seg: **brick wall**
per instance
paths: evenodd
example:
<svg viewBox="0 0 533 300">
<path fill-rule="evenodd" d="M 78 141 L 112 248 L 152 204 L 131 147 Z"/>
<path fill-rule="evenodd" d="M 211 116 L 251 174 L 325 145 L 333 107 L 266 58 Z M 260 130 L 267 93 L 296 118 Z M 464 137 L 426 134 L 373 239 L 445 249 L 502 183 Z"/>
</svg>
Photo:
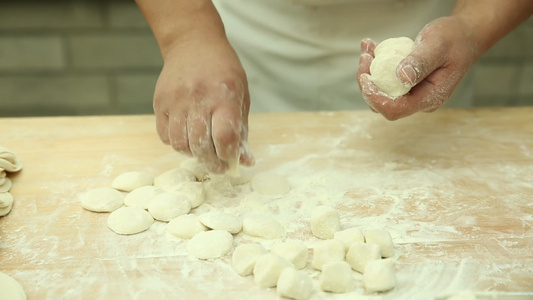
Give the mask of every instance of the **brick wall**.
<svg viewBox="0 0 533 300">
<path fill-rule="evenodd" d="M 0 1 L 0 116 L 65 115 L 100 114 L 152 113 L 151 102 L 154 86 L 162 64 L 159 51 L 151 32 L 133 0 L 69 1 Z M 474 74 L 475 106 L 495 105 L 533 105 L 533 21 L 531 18 L 482 57 Z"/>
</svg>

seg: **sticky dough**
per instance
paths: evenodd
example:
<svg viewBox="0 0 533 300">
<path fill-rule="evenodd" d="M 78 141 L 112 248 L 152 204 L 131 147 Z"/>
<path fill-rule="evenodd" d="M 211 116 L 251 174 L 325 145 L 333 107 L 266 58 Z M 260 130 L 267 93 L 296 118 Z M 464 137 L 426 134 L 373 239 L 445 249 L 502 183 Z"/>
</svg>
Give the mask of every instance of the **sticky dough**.
<svg viewBox="0 0 533 300">
<path fill-rule="evenodd" d="M 374 53 L 375 57 L 370 66 L 371 80 L 381 91 L 393 98 L 399 97 L 408 93 L 411 87 L 403 84 L 396 74 L 397 68 L 400 62 L 407 57 L 414 47 L 414 43 L 411 39 L 404 37 L 394 38 L 383 41 L 375 48 Z"/>
<path fill-rule="evenodd" d="M 228 231 L 222 230 L 212 230 L 208 231 L 204 231 L 197 234 L 190 240 L 187 242 L 186 249 L 188 254 L 199 259 L 212 259 L 221 257 L 227 254 L 231 250 L 233 243 L 233 236 Z"/>
<path fill-rule="evenodd" d="M 120 192 L 114 189 L 110 188 L 96 188 L 87 191 L 79 196 L 82 207 L 90 211 L 99 212 L 111 212 L 117 209 L 123 205 L 124 199 L 124 195 Z"/>
<path fill-rule="evenodd" d="M 126 235 L 138 233 L 146 230 L 153 224 L 154 220 L 152 216 L 145 210 L 140 208 L 132 207 L 121 207 L 110 214 L 107 221 L 108 227 L 112 230 L 117 233 Z"/>
</svg>

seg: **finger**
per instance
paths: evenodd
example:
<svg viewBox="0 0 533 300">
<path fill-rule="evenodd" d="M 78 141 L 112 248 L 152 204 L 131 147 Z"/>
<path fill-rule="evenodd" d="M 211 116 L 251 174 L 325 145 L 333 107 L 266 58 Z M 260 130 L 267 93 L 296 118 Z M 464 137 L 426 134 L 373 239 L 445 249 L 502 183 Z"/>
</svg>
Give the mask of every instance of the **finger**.
<svg viewBox="0 0 533 300">
<path fill-rule="evenodd" d="M 227 168 L 227 164 L 223 162 L 217 157 L 211 134 L 211 114 L 206 114 L 192 113 L 187 116 L 187 129 L 188 133 L 189 147 L 193 156 L 197 157 L 200 162 L 205 163 L 210 172 L 217 173 L 221 173 Z"/>
<path fill-rule="evenodd" d="M 361 54 L 366 53 L 374 57 L 374 50 L 376 46 L 376 44 L 372 39 L 368 38 L 364 38 L 361 42 L 360 46 L 361 48 Z"/>
<path fill-rule="evenodd" d="M 372 62 L 373 58 L 370 54 L 366 53 L 363 53 L 360 58 L 359 63 L 359 67 L 356 76 L 360 91 L 362 92 L 361 77 L 362 74 L 369 74 L 370 72 L 370 66 Z"/>
<path fill-rule="evenodd" d="M 168 111 L 167 113 L 159 112 L 155 111 L 156 119 L 156 129 L 159 136 L 162 142 L 166 144 L 170 144 L 169 134 L 168 127 L 168 121 L 169 117 L 168 116 Z"/>
<path fill-rule="evenodd" d="M 438 68 L 443 66 L 445 62 L 447 54 L 446 47 L 438 38 L 438 35 L 428 35 L 426 30 L 422 30 L 417 39 L 413 51 L 404 59 L 400 62 L 397 68 L 397 75 L 404 84 L 411 86 L 416 85 Z"/>
<path fill-rule="evenodd" d="M 168 126 L 168 134 L 170 143 L 175 150 L 185 154 L 192 154 L 189 144 L 187 125 L 187 116 L 183 112 L 179 112 L 169 117 Z"/>
<path fill-rule="evenodd" d="M 233 161 L 239 158 L 239 153 L 240 135 L 242 123 L 240 110 L 240 106 L 236 111 L 233 107 L 222 107 L 215 111 L 212 118 L 212 136 L 213 142 L 218 158 L 226 162 Z"/>
</svg>

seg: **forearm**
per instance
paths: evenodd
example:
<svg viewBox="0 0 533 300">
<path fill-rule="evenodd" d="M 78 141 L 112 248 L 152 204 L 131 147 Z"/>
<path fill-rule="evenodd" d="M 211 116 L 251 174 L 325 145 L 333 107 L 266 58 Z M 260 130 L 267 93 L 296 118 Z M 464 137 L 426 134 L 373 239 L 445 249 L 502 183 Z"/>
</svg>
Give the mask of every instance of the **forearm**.
<svg viewBox="0 0 533 300">
<path fill-rule="evenodd" d="M 166 57 L 166 53 L 181 42 L 200 37 L 211 38 L 225 38 L 224 27 L 216 9 L 210 0 L 135 0 L 146 19 L 155 36 L 164 58 Z"/>
<path fill-rule="evenodd" d="M 533 12 L 533 1 L 529 0 L 457 0 L 457 1 L 451 16 L 457 16 L 463 21 L 466 27 L 471 33 L 471 37 L 475 43 L 476 58 L 480 56 L 503 37 L 527 19 Z"/>
</svg>

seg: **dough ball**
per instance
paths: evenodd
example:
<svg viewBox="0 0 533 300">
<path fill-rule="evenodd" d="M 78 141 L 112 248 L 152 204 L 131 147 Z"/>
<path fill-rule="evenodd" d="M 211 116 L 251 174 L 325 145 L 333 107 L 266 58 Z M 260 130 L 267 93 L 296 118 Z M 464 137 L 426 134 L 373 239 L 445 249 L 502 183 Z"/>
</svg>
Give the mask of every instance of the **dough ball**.
<svg viewBox="0 0 533 300">
<path fill-rule="evenodd" d="M 227 254 L 231 250 L 233 243 L 233 238 L 232 234 L 227 231 L 223 230 L 213 230 L 207 231 L 200 232 L 187 242 L 186 249 L 188 254 L 199 259 L 212 259 L 221 257 Z"/>
<path fill-rule="evenodd" d="M 252 189 L 257 192 L 264 195 L 275 196 L 282 195 L 286 193 L 290 190 L 290 185 L 286 178 L 272 172 L 261 172 L 254 176 L 251 182 Z"/>
<path fill-rule="evenodd" d="M 145 210 L 140 208 L 132 207 L 121 207 L 110 214 L 107 221 L 108 227 L 113 231 L 117 233 L 126 235 L 138 233 L 147 230 L 153 224 L 154 220 L 150 214 Z"/>
<path fill-rule="evenodd" d="M 396 74 L 397 65 L 406 57 L 395 54 L 383 54 L 383 55 L 375 57 L 372 62 L 370 68 L 371 80 L 380 90 L 391 97 L 399 97 L 405 95 L 411 88 L 409 85 L 404 85 Z"/>
<path fill-rule="evenodd" d="M 350 291 L 354 288 L 354 280 L 352 275 L 352 271 L 350 265 L 344 261 L 337 261 L 323 265 L 322 272 L 320 278 L 320 289 L 325 292 L 342 293 L 346 293 Z"/>
<path fill-rule="evenodd" d="M 365 288 L 368 292 L 383 292 L 388 291 L 394 288 L 396 284 L 395 274 L 394 270 L 394 266 L 392 260 L 388 259 L 378 260 L 369 261 L 365 267 L 363 277 L 363 281 Z"/>
<path fill-rule="evenodd" d="M 333 208 L 325 205 L 321 205 L 314 208 L 311 214 L 310 223 L 311 230 L 313 234 L 317 237 L 321 239 L 332 239 L 335 233 L 340 230 L 340 218 L 338 212 Z"/>
<path fill-rule="evenodd" d="M 132 191 L 137 188 L 144 186 L 150 186 L 153 184 L 154 178 L 153 176 L 146 172 L 136 171 L 129 172 L 123 173 L 115 178 L 112 183 L 112 187 L 118 190 L 128 192 Z"/>
<path fill-rule="evenodd" d="M 353 270 L 363 273 L 366 266 L 368 262 L 381 259 L 381 250 L 379 246 L 375 244 L 367 243 L 360 243 L 356 242 L 351 245 L 346 255 L 346 260 L 351 266 Z"/>
<path fill-rule="evenodd" d="M 181 215 L 171 220 L 168 224 L 167 228 L 167 232 L 177 237 L 184 239 L 190 239 L 199 232 L 206 231 L 208 228 L 201 223 L 196 215 L 192 214 L 188 214 L 186 215 Z"/>
<path fill-rule="evenodd" d="M 164 191 L 171 192 L 176 191 L 180 184 L 184 182 L 192 182 L 196 181 L 196 176 L 190 171 L 183 169 L 179 168 L 175 168 L 167 171 L 155 177 L 154 181 L 154 185 L 164 190 Z"/>
<path fill-rule="evenodd" d="M 23 288 L 20 283 L 10 276 L 0 271 L 0 287 L 1 295 L 2 299 L 9 300 L 26 300 L 27 298 Z"/>
<path fill-rule="evenodd" d="M 347 249 L 355 242 L 364 243 L 365 240 L 363 234 L 361 230 L 357 228 L 350 228 L 345 230 L 339 231 L 334 234 L 334 239 L 340 240 L 341 241 L 345 244 Z"/>
<path fill-rule="evenodd" d="M 225 230 L 233 234 L 236 234 L 241 231 L 242 227 L 242 220 L 235 216 L 228 213 L 222 211 L 216 210 L 214 211 L 207 212 L 199 216 L 199 221 L 207 227 L 213 229 Z"/>
<path fill-rule="evenodd" d="M 124 201 L 124 195 L 120 192 L 115 189 L 111 188 L 96 188 L 87 191 L 79 196 L 80 201 L 83 208 L 90 211 L 99 212 L 111 212 L 117 209 L 123 205 Z"/>
<path fill-rule="evenodd" d="M 187 181 L 180 184 L 175 190 L 176 193 L 183 195 L 189 198 L 191 204 L 191 208 L 195 208 L 199 206 L 205 202 L 206 195 L 204 187 L 204 183 L 198 182 Z"/>
<path fill-rule="evenodd" d="M 185 170 L 193 174 L 196 178 L 196 180 L 200 181 L 204 181 L 209 179 L 209 174 L 205 165 L 206 164 L 201 163 L 195 158 L 190 158 L 185 160 L 180 164 L 180 168 Z"/>
<path fill-rule="evenodd" d="M 5 208 L 13 204 L 14 199 L 12 195 L 13 194 L 7 192 L 3 192 L 1 193 L 0 194 L 0 209 Z"/>
<path fill-rule="evenodd" d="M 253 270 L 254 279 L 255 283 L 264 288 L 275 287 L 277 283 L 282 271 L 286 268 L 293 267 L 290 261 L 286 259 L 271 253 L 267 253 L 260 257 L 257 260 Z"/>
<path fill-rule="evenodd" d="M 153 197 L 149 204 L 148 209 L 149 213 L 157 220 L 167 222 L 178 216 L 186 214 L 190 212 L 191 208 L 190 202 L 188 198 L 182 195 L 174 193 L 170 193 L 164 192 Z"/>
<path fill-rule="evenodd" d="M 366 243 L 370 243 L 380 245 L 381 253 L 382 258 L 388 258 L 394 256 L 394 247 L 393 243 L 392 238 L 389 232 L 383 229 L 373 228 L 374 229 L 369 229 L 365 231 L 365 237 Z"/>
<path fill-rule="evenodd" d="M 281 273 L 278 280 L 277 285 L 277 292 L 279 296 L 293 299 L 298 300 L 304 300 L 308 299 L 311 295 L 313 291 L 313 283 L 311 279 L 304 271 L 300 271 L 293 268 L 285 268 Z"/>
<path fill-rule="evenodd" d="M 281 257 L 288 259 L 293 264 L 296 269 L 303 269 L 307 264 L 309 254 L 308 252 L 308 248 L 305 244 L 300 241 L 290 240 L 292 241 L 279 242 L 274 244 L 271 249 L 271 253 L 275 254 Z"/>
<path fill-rule="evenodd" d="M 160 194 L 164 191 L 154 186 L 144 186 L 136 189 L 131 192 L 125 196 L 124 201 L 125 206 L 134 207 L 145 209 L 147 210 L 150 203 L 153 198 Z"/>
<path fill-rule="evenodd" d="M 1 186 L 0 184 L 0 193 L 11 191 L 10 190 L 12 186 L 12 183 L 10 179 L 8 178 L 4 178 L 4 182 Z"/>
<path fill-rule="evenodd" d="M 273 239 L 281 237 L 284 233 L 284 229 L 282 225 L 276 220 L 272 218 L 265 215 L 248 215 L 243 220 L 243 231 L 246 235 L 268 239 Z"/>
<path fill-rule="evenodd" d="M 17 172 L 22 169 L 22 163 L 12 151 L 6 148 L 2 147 L 0 147 L 0 169 L 9 172 Z"/>
<path fill-rule="evenodd" d="M 346 248 L 343 242 L 333 239 L 319 242 L 314 248 L 313 253 L 313 258 L 311 263 L 313 268 L 321 271 L 323 266 L 329 263 L 337 261 L 344 261 L 346 252 Z"/>
<path fill-rule="evenodd" d="M 13 206 L 14 202 L 14 198 L 13 198 L 12 194 L 11 194 L 7 192 L 1 192 L 0 195 L 0 217 L 3 216 L 7 215 L 11 210 Z"/>
<path fill-rule="evenodd" d="M 405 57 L 409 55 L 412 51 L 414 47 L 414 41 L 407 37 L 401 37 L 397 38 L 392 38 L 385 40 L 378 44 L 374 50 L 374 56 L 380 56 L 384 54 L 393 54 L 400 55 Z"/>
<path fill-rule="evenodd" d="M 251 244 L 242 244 L 237 247 L 233 252 L 231 264 L 236 273 L 242 276 L 247 276 L 252 274 L 255 265 L 259 257 L 260 257 L 267 253 L 266 249 L 262 245 L 250 243 Z"/>
</svg>

